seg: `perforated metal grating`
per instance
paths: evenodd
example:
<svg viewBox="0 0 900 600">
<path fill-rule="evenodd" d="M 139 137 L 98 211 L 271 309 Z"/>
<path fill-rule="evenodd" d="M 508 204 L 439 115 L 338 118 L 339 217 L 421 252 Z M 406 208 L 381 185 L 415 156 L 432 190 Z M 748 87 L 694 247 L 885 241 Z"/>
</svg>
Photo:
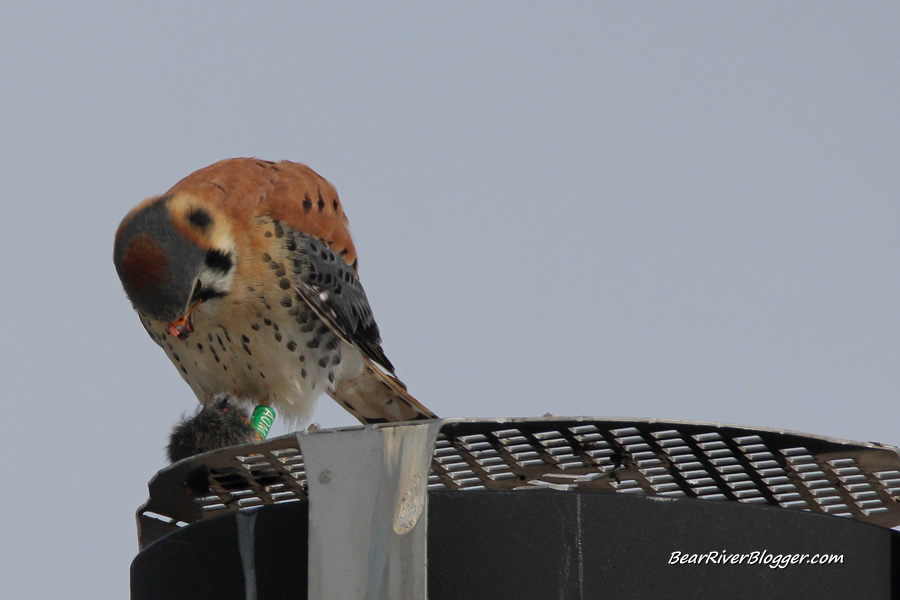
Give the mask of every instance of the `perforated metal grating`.
<svg viewBox="0 0 900 600">
<path fill-rule="evenodd" d="M 895 447 L 850 442 L 781 431 L 691 422 L 552 418 L 548 419 L 471 420 L 445 419 L 433 453 L 429 489 L 454 490 L 522 490 L 542 488 L 683 497 L 773 505 L 853 518 L 888 527 L 900 526 L 900 455 Z M 188 459 L 159 472 L 150 483 L 150 499 L 138 511 L 139 535 L 142 547 L 169 531 L 209 516 L 255 506 L 306 499 L 306 474 L 297 436 L 287 435 L 257 444 L 234 447 Z"/>
</svg>

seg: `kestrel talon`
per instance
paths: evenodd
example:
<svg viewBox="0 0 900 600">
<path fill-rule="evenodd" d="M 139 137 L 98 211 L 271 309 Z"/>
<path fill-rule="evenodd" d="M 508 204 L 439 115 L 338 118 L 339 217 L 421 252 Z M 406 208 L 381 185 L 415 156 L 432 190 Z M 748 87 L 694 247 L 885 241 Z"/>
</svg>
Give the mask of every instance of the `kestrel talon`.
<svg viewBox="0 0 900 600">
<path fill-rule="evenodd" d="M 436 418 L 434 414 L 409 394 L 382 350 L 380 334 L 357 272 L 357 257 L 344 212 L 334 187 L 307 166 L 287 161 L 277 162 L 241 158 L 224 160 L 190 174 L 161 196 L 146 200 L 125 216 L 115 236 L 114 263 L 125 290 L 149 335 L 164 351 L 205 407 L 224 395 L 274 407 L 288 420 L 308 420 L 315 397 L 325 392 L 363 423 Z"/>
</svg>

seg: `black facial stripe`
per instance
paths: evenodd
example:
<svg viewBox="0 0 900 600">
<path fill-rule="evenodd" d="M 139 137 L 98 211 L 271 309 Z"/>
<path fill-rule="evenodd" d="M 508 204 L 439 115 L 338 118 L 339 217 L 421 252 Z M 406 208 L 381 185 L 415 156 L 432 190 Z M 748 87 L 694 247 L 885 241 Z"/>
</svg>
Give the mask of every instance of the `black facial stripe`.
<svg viewBox="0 0 900 600">
<path fill-rule="evenodd" d="M 233 260 L 226 254 L 217 250 L 209 250 L 206 255 L 205 260 L 206 265 L 211 269 L 227 274 L 233 266 Z"/>
<path fill-rule="evenodd" d="M 206 232 L 212 223 L 212 218 L 208 212 L 201 208 L 194 208 L 187 214 L 188 221 L 195 227 L 204 232 Z"/>
<path fill-rule="evenodd" d="M 192 303 L 198 300 L 205 302 L 215 298 L 222 298 L 227 296 L 227 292 L 216 290 L 209 288 L 202 288 L 195 291 L 192 297 Z"/>
</svg>

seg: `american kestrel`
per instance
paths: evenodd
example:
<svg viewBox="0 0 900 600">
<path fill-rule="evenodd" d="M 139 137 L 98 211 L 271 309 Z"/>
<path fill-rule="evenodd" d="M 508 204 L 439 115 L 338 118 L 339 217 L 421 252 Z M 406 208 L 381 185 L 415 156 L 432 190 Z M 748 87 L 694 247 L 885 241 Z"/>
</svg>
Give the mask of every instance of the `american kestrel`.
<svg viewBox="0 0 900 600">
<path fill-rule="evenodd" d="M 274 162 L 245 158 L 222 160 L 188 175 L 163 195 L 143 201 L 124 218 L 115 236 L 114 263 L 124 288 L 150 337 L 163 349 L 205 408 L 213 405 L 217 398 L 230 397 L 276 408 L 289 421 L 308 420 L 315 397 L 325 392 L 363 423 L 431 419 L 437 416 L 409 394 L 382 350 L 379 331 L 357 273 L 357 254 L 348 229 L 348 222 L 334 187 L 309 167 L 288 161 Z"/>
</svg>

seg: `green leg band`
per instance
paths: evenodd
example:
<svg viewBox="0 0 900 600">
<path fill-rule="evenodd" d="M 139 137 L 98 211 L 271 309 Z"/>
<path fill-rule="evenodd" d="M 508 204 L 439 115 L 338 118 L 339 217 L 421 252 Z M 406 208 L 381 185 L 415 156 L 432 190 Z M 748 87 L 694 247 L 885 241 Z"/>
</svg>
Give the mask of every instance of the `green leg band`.
<svg viewBox="0 0 900 600">
<path fill-rule="evenodd" d="M 269 431 L 274 421 L 275 415 L 275 411 L 270 407 L 262 405 L 258 405 L 254 410 L 250 422 L 251 427 L 257 431 L 263 441 L 267 436 Z"/>
</svg>

